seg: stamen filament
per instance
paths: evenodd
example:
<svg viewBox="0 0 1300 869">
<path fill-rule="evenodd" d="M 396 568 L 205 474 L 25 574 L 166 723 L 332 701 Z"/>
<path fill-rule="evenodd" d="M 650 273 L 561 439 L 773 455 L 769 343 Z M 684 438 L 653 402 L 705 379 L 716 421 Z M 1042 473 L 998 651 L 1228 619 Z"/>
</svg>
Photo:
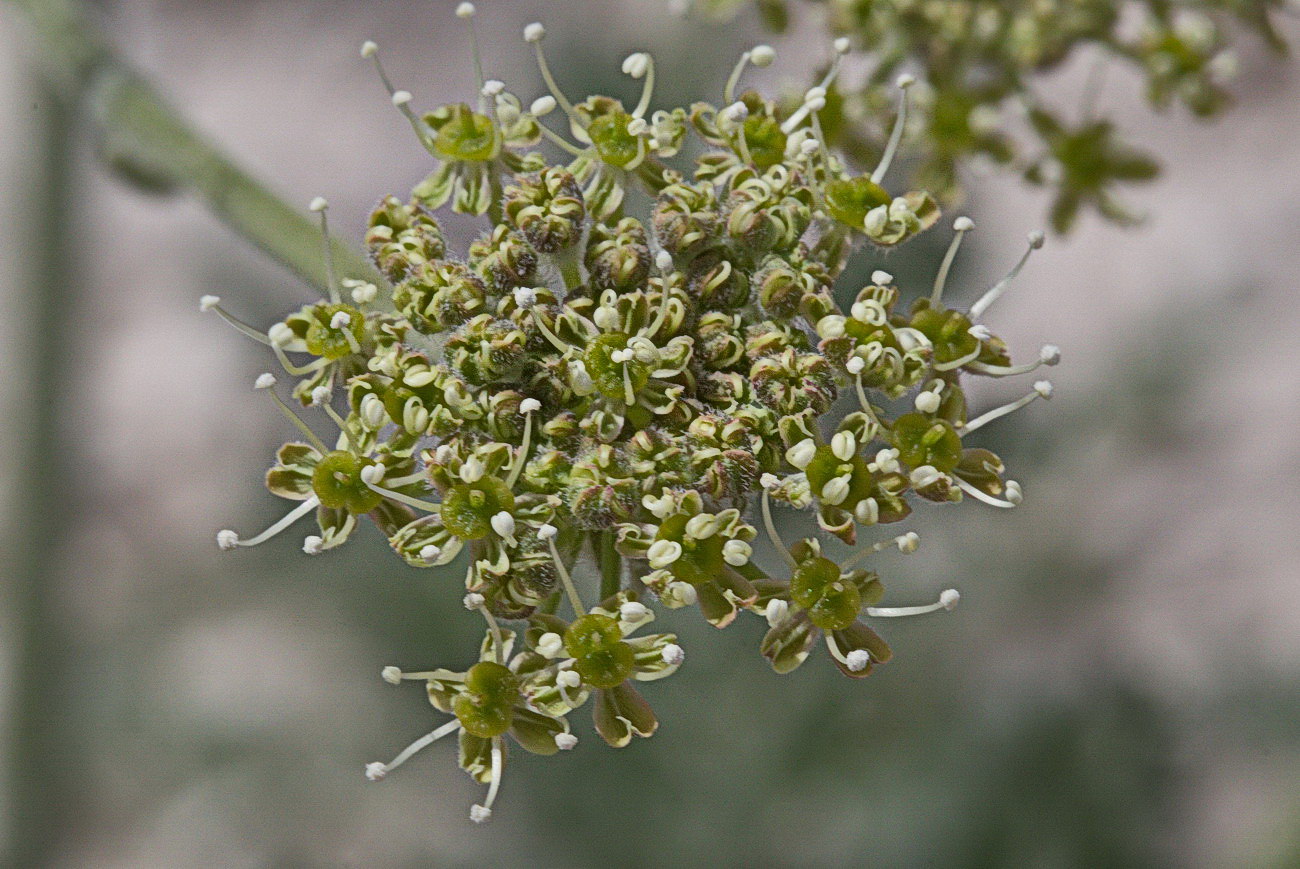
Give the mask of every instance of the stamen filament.
<svg viewBox="0 0 1300 869">
<path fill-rule="evenodd" d="M 461 726 L 458 719 L 453 718 L 452 720 L 414 741 L 404 749 L 391 761 L 386 764 L 382 764 L 381 768 L 372 773 L 368 771 L 367 775 L 374 780 L 378 780 L 401 765 L 424 748 L 445 736 L 457 731 Z"/>
<path fill-rule="evenodd" d="M 525 425 L 520 450 L 506 480 L 506 487 L 512 490 L 517 482 L 526 464 L 530 448 L 533 413 L 526 413 L 525 418 Z"/>
<path fill-rule="evenodd" d="M 741 56 L 733 68 L 724 88 L 724 96 L 723 105 L 729 105 L 735 102 L 735 90 L 744 71 L 750 60 L 752 55 L 750 51 L 745 51 Z"/>
<path fill-rule="evenodd" d="M 646 54 L 646 68 L 642 93 L 638 103 L 631 114 L 631 118 L 641 118 L 649 108 L 655 84 L 655 65 L 653 57 Z"/>
<path fill-rule="evenodd" d="M 877 542 L 870 546 L 857 551 L 841 564 L 842 570 L 849 570 L 869 556 L 892 546 L 899 546 L 901 541 L 905 540 L 908 535 L 900 535 Z"/>
<path fill-rule="evenodd" d="M 537 61 L 541 75 L 549 91 L 566 115 L 577 123 L 578 119 L 573 105 L 565 96 L 558 86 L 548 66 L 541 44 L 541 39 L 533 41 Z"/>
<path fill-rule="evenodd" d="M 956 589 L 948 589 L 943 592 L 936 603 L 926 605 L 902 607 L 868 607 L 867 611 L 870 616 L 877 617 L 902 617 L 925 614 L 942 610 L 952 611 L 958 603 L 960 596 Z"/>
<path fill-rule="evenodd" d="M 268 336 L 264 333 L 230 314 L 220 305 L 214 305 L 210 307 L 225 321 L 242 334 L 262 344 L 274 347 Z"/>
<path fill-rule="evenodd" d="M 932 370 L 936 372 L 944 372 L 960 368 L 975 361 L 980 356 L 983 351 L 983 347 L 982 343 L 977 343 L 975 349 L 969 353 L 961 357 L 946 362 L 936 363 L 932 364 Z"/>
<path fill-rule="evenodd" d="M 288 418 L 303 434 L 308 440 L 322 455 L 330 451 L 312 430 L 278 395 L 273 389 L 266 389 L 273 401 Z"/>
<path fill-rule="evenodd" d="M 771 512 L 769 490 L 764 486 L 762 497 L 761 508 L 765 528 L 774 546 L 788 566 L 793 569 L 797 567 L 797 563 L 784 543 L 776 529 Z"/>
<path fill-rule="evenodd" d="M 977 301 L 970 307 L 969 316 L 972 321 L 978 320 L 987 310 L 1006 290 L 1022 270 L 1033 251 L 1043 247 L 1044 237 L 1041 232 L 1034 232 L 1028 236 L 1028 247 L 1022 256 L 1005 277 L 992 287 Z"/>
<path fill-rule="evenodd" d="M 531 309 L 534 319 L 543 335 L 557 350 L 563 354 L 567 354 L 572 348 L 556 336 L 542 318 L 536 307 Z"/>
<path fill-rule="evenodd" d="M 320 503 L 314 494 L 297 507 L 256 536 L 248 540 L 236 540 L 234 544 L 243 547 L 254 547 L 272 538 L 314 510 Z"/>
<path fill-rule="evenodd" d="M 878 165 L 872 174 L 870 180 L 878 185 L 886 175 L 899 146 L 906 123 L 909 104 L 910 77 L 900 78 L 899 85 L 901 91 L 898 114 L 885 150 Z"/>
<path fill-rule="evenodd" d="M 377 47 L 372 43 L 367 43 L 362 50 L 363 55 L 372 59 L 382 83 L 389 95 L 393 103 L 406 118 L 413 128 L 421 142 L 428 150 L 433 148 L 434 138 L 428 127 L 409 107 L 410 93 L 396 89 L 389 78 L 380 60 Z"/>
<path fill-rule="evenodd" d="M 571 578 L 560 557 L 554 541 L 555 535 L 553 526 L 543 526 L 539 531 L 539 536 L 545 536 L 547 543 L 561 581 L 575 614 L 580 617 L 586 614 L 586 611 Z M 548 527 L 552 528 L 552 533 L 545 535 L 541 533 Z"/>
<path fill-rule="evenodd" d="M 278 360 L 287 373 L 297 376 L 303 376 L 314 373 L 330 364 L 330 360 L 323 356 L 304 366 L 295 365 L 287 356 L 283 349 L 272 342 L 271 347 Z"/>
<path fill-rule="evenodd" d="M 934 287 L 930 299 L 932 306 L 937 307 L 941 301 L 948 275 L 959 248 L 966 232 L 974 228 L 974 223 L 969 218 L 960 217 L 953 222 L 956 233 L 947 251 L 935 280 Z"/>
<path fill-rule="evenodd" d="M 441 509 L 441 504 L 422 500 L 379 485 L 367 479 L 367 475 L 362 473 L 362 482 L 370 489 L 387 498 L 417 509 L 432 513 L 438 513 Z"/>
<path fill-rule="evenodd" d="M 572 156 L 581 156 L 584 152 L 582 149 L 572 144 L 558 134 L 551 130 L 539 121 L 538 127 L 544 136 Z"/>
<path fill-rule="evenodd" d="M 327 220 L 328 203 L 322 197 L 318 197 L 310 204 L 310 209 L 320 214 L 320 227 L 323 244 L 323 255 L 327 279 L 328 294 L 332 303 L 337 304 L 341 301 L 336 279 L 335 267 Z"/>
<path fill-rule="evenodd" d="M 959 430 L 962 435 L 968 434 L 1001 417 L 1009 414 L 1029 404 L 1040 397 L 1048 397 L 1051 392 L 1051 385 L 1046 381 L 1040 381 L 1031 392 L 1014 401 L 989 411 L 963 425 Z"/>
<path fill-rule="evenodd" d="M 1012 509 L 1018 505 L 1008 500 L 999 499 L 984 492 L 958 476 L 954 475 L 952 478 L 962 491 L 982 502 L 991 506 L 1007 509 Z"/>
</svg>

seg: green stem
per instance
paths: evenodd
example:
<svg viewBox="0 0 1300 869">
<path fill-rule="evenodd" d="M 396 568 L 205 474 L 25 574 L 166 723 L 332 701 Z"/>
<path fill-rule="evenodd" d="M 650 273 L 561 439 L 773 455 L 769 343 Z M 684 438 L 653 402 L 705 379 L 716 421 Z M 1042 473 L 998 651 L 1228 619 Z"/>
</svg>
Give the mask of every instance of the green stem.
<svg viewBox="0 0 1300 869">
<path fill-rule="evenodd" d="M 287 204 L 210 145 L 162 99 L 152 86 L 118 56 L 72 0 L 8 0 L 26 13 L 45 49 L 43 54 L 61 98 L 92 123 L 102 159 L 120 176 L 146 192 L 166 194 L 184 191 L 195 195 L 224 223 L 323 291 L 328 287 L 318 225 L 301 209 Z M 335 240 L 332 247 L 340 275 L 365 279 L 385 287 L 384 279 L 365 258 L 350 247 Z"/>
<path fill-rule="evenodd" d="M 596 539 L 597 559 L 601 576 L 600 597 L 602 602 L 620 591 L 622 583 L 622 557 L 617 551 L 615 546 L 616 540 L 616 533 L 612 531 L 600 532 Z"/>
</svg>

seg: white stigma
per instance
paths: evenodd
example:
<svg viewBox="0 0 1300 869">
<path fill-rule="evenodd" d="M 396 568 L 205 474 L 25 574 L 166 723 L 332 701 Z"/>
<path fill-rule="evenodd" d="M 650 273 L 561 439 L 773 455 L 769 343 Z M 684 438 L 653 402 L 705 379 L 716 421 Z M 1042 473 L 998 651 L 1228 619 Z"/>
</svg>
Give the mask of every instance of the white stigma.
<svg viewBox="0 0 1300 869">
<path fill-rule="evenodd" d="M 848 669 L 853 672 L 860 672 L 866 669 L 870 662 L 870 657 L 868 651 L 858 649 L 849 652 L 845 657 L 845 664 Z"/>
<path fill-rule="evenodd" d="M 402 679 L 402 672 L 400 668 L 391 665 L 384 667 L 381 671 L 381 678 L 390 685 L 399 685 Z"/>
<path fill-rule="evenodd" d="M 662 660 L 670 666 L 678 666 L 683 663 L 685 655 L 682 647 L 674 643 L 670 643 L 664 647 L 661 653 Z"/>
<path fill-rule="evenodd" d="M 755 66 L 761 68 L 769 66 L 775 59 L 775 51 L 770 45 L 762 44 L 751 49 L 750 53 L 750 62 Z"/>
<path fill-rule="evenodd" d="M 199 301 L 200 311 L 205 312 L 209 311 L 220 303 L 220 297 L 215 295 L 202 295 Z"/>
<path fill-rule="evenodd" d="M 219 548 L 224 551 L 228 551 L 237 547 L 239 542 L 239 536 L 235 531 L 228 529 L 223 529 L 217 533 L 216 538 Z"/>
<path fill-rule="evenodd" d="M 525 41 L 529 43 L 538 43 L 545 37 L 545 27 L 539 22 L 535 22 L 527 25 L 524 29 L 523 33 Z"/>
<path fill-rule="evenodd" d="M 266 372 L 259 375 L 256 379 L 254 385 L 255 389 L 261 390 L 270 389 L 276 385 L 277 380 L 273 374 Z"/>
<path fill-rule="evenodd" d="M 554 740 L 557 747 L 561 750 L 566 751 L 571 750 L 577 745 L 578 741 L 577 737 L 570 733 L 564 732 L 555 735 Z"/>
</svg>

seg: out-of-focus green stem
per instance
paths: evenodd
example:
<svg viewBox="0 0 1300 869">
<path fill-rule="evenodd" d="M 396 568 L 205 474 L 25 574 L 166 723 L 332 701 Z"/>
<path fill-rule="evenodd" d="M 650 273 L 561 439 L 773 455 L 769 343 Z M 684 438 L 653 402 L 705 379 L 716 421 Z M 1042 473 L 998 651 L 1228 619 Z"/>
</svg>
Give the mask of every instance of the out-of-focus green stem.
<svg viewBox="0 0 1300 869">
<path fill-rule="evenodd" d="M 612 531 L 599 532 L 596 544 L 597 554 L 601 577 L 600 597 L 602 601 L 618 593 L 621 588 L 622 580 L 622 558 L 616 548 L 616 533 Z"/>
<path fill-rule="evenodd" d="M 8 0 L 26 12 L 44 46 L 43 58 L 64 102 L 76 106 L 96 137 L 103 158 L 119 175 L 140 188 L 155 193 L 189 192 L 199 197 L 220 220 L 319 288 L 327 286 L 318 225 L 301 210 L 284 202 L 205 141 L 162 98 L 148 82 L 121 60 L 87 19 L 79 4 L 69 0 Z M 383 285 L 383 279 L 368 261 L 352 248 L 336 241 L 333 248 L 340 275 L 361 277 Z"/>
</svg>

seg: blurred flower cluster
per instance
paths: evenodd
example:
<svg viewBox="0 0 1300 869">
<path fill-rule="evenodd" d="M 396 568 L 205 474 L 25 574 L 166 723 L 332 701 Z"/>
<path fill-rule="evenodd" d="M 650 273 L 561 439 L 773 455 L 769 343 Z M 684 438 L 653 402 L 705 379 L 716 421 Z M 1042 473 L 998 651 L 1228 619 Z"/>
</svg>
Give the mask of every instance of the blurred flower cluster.
<svg viewBox="0 0 1300 869">
<path fill-rule="evenodd" d="M 1217 115 L 1231 101 L 1224 87 L 1237 68 L 1232 43 L 1234 29 L 1245 26 L 1279 52 L 1286 47 L 1268 16 L 1285 5 L 1282 0 L 810 0 L 807 4 L 781 0 L 755 0 L 762 17 L 773 29 L 784 29 L 794 6 L 821 5 L 832 33 L 849 38 L 871 58 L 861 81 L 831 93 L 823 122 L 827 136 L 857 162 L 871 163 L 881 155 L 892 119 L 891 81 L 903 70 L 917 75 L 917 101 L 923 106 L 908 137 L 918 143 L 917 182 L 947 202 L 957 191 L 959 169 L 974 158 L 1017 167 L 1029 181 L 1054 190 L 1051 220 L 1057 231 L 1068 231 L 1082 206 L 1093 206 L 1112 221 L 1131 222 L 1134 216 L 1114 194 L 1118 184 L 1154 179 L 1159 167 L 1154 159 L 1118 141 L 1111 121 L 1095 117 L 1089 104 L 1076 122 L 1042 103 L 1035 93 L 1035 79 L 1088 45 L 1099 59 L 1086 100 L 1095 100 L 1101 65 L 1116 60 L 1135 67 L 1145 79 L 1148 101 L 1159 110 L 1179 102 L 1199 118 Z M 697 0 L 676 5 L 710 18 L 730 18 L 750 0 Z M 1017 141 L 1013 131 L 1022 127 L 1009 116 L 1027 112 L 1032 141 Z"/>
<path fill-rule="evenodd" d="M 878 270 L 842 310 L 832 289 L 853 254 L 900 245 L 937 221 L 939 208 L 927 193 L 882 187 L 899 135 L 870 174 L 853 174 L 827 143 L 821 119 L 848 42 L 837 41 L 826 78 L 789 111 L 757 92 L 737 92 L 748 65 L 770 65 L 775 52 L 765 45 L 743 53 L 719 102 L 651 111 L 656 65 L 644 52 L 627 57 L 622 71 L 644 85 L 635 107 L 603 95 L 570 102 L 547 65 L 540 23 L 524 29 L 550 93 L 525 105 L 499 81 L 482 78 L 476 101 L 415 112 L 411 94 L 390 85 L 373 42 L 361 47 L 437 165 L 409 198 L 385 197 L 371 215 L 364 242 L 386 285 L 344 275 L 325 297 L 261 331 L 239 320 L 211 295 L 200 303 L 267 347 L 295 384 L 285 402 L 271 373 L 256 381 L 304 436 L 282 447 L 265 480 L 271 492 L 298 505 L 256 538 L 220 531 L 222 548 L 256 545 L 311 514 L 319 527 L 302 545 L 313 556 L 338 547 L 367 517 L 387 536 L 395 553 L 415 568 L 438 568 L 466 554 L 464 605 L 485 619 L 485 638 L 464 670 L 382 671 L 387 682 L 424 682 L 432 706 L 452 718 L 367 775 L 377 780 L 438 737 L 458 734 L 461 766 L 490 789 L 471 817 L 489 818 L 510 738 L 525 750 L 546 755 L 575 746 L 569 714 L 591 702 L 597 734 L 615 748 L 656 732 L 657 718 L 633 685 L 673 675 L 685 658 L 672 633 L 650 632 L 658 608 L 693 608 L 720 629 L 746 611 L 768 622 L 760 650 L 782 674 L 798 667 L 819 642 L 844 675 L 866 677 L 892 653 L 867 620 L 953 608 L 955 589 L 926 606 L 883 606 L 886 588 L 867 560 L 876 552 L 917 548 L 915 531 L 886 533 L 860 544 L 859 531 L 899 523 L 920 503 L 978 502 L 1012 508 L 1022 497 L 997 455 L 964 442 L 972 431 L 1052 391 L 1044 380 L 1013 403 L 973 416 L 962 376 L 1013 377 L 1058 362 L 1051 345 L 1020 365 L 981 320 L 1043 238 L 1036 232 L 1012 272 L 964 312 L 944 303 L 945 282 L 970 220 L 960 217 L 931 289 L 908 307 L 890 274 Z M 483 218 L 485 229 L 462 255 L 449 250 L 436 209 Z M 819 531 L 787 545 L 772 519 L 773 502 L 814 514 Z M 691 135 L 703 151 L 685 170 L 669 165 Z M 760 526 L 776 555 L 766 567 L 754 559 Z M 319 438 L 302 413 L 319 414 L 333 432 Z M 534 150 L 546 138 L 561 160 Z M 563 133 L 543 123 L 558 110 Z"/>
</svg>

